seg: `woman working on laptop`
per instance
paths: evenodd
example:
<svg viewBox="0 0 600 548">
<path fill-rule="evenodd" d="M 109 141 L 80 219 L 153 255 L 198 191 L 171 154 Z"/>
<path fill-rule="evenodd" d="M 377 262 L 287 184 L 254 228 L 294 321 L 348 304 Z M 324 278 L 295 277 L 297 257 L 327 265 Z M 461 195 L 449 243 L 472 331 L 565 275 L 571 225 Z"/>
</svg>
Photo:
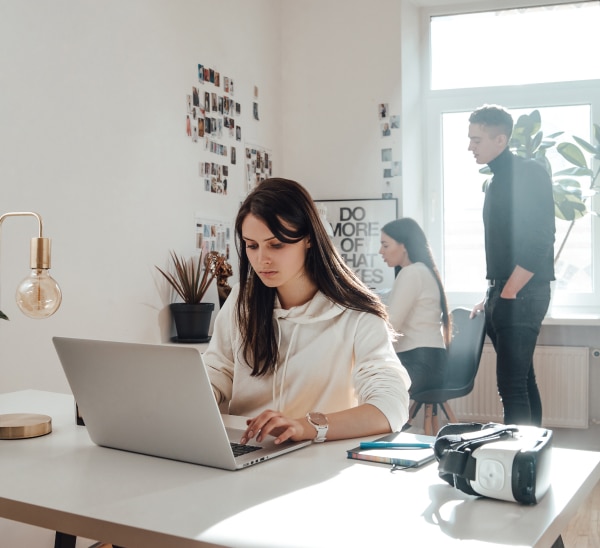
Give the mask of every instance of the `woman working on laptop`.
<svg viewBox="0 0 600 548">
<path fill-rule="evenodd" d="M 266 434 L 277 436 L 276 443 L 312 439 L 320 441 L 366 436 L 399 430 L 408 418 L 408 375 L 394 352 L 390 327 L 384 305 L 365 286 L 341 259 L 327 234 L 311 197 L 300 184 L 286 179 L 270 179 L 258 184 L 241 206 L 235 222 L 236 240 L 240 260 L 239 271 L 240 283 L 235 286 L 216 319 L 212 338 L 204 358 L 218 403 L 229 402 L 229 413 L 251 417 L 241 442 L 246 443 L 255 437 L 260 442 Z"/>
</svg>

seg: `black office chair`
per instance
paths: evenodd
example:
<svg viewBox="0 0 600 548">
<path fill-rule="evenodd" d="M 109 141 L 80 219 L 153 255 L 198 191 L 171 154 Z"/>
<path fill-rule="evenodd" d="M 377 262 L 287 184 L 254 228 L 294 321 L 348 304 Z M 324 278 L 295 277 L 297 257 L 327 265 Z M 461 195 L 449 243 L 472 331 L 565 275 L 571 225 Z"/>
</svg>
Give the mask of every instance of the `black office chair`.
<svg viewBox="0 0 600 548">
<path fill-rule="evenodd" d="M 481 358 L 485 336 L 485 320 L 483 311 L 474 318 L 470 319 L 471 310 L 464 308 L 457 308 L 452 311 L 453 335 L 448 351 L 444 386 L 438 389 L 431 389 L 417 393 L 411 395 L 413 402 L 410 409 L 409 420 L 405 429 L 409 427 L 420 409 L 424 404 L 424 430 L 426 435 L 436 435 L 439 430 L 439 425 L 436 408 L 440 407 L 449 422 L 457 422 L 456 418 L 449 405 L 448 400 L 458 398 L 468 394 L 472 391 Z"/>
</svg>

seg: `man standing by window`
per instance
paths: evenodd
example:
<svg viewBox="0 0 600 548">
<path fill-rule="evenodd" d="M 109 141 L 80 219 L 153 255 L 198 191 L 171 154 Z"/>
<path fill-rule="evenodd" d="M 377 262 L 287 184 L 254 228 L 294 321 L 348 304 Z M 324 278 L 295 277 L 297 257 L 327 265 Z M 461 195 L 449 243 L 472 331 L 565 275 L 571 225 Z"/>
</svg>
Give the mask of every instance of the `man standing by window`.
<svg viewBox="0 0 600 548">
<path fill-rule="evenodd" d="M 474 307 L 472 315 L 485 308 L 486 331 L 494 346 L 497 357 L 497 386 L 503 404 L 505 424 L 524 424 L 541 426 L 542 406 L 533 366 L 533 355 L 542 321 L 548 309 L 550 298 L 550 281 L 554 280 L 553 250 L 555 233 L 555 221 L 551 179 L 543 166 L 533 160 L 527 160 L 514 155 L 508 147 L 513 127 L 513 118 L 503 107 L 485 105 L 472 113 L 469 119 L 469 148 L 478 164 L 487 164 L 494 175 L 486 185 L 483 211 L 488 289 L 486 298 Z"/>
</svg>

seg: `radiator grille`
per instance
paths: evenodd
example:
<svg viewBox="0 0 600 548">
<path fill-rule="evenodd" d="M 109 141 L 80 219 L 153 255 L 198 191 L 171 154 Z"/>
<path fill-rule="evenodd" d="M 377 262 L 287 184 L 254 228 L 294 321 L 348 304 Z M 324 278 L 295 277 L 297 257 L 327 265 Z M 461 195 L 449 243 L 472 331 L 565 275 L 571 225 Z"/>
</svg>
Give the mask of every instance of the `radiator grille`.
<svg viewBox="0 0 600 548">
<path fill-rule="evenodd" d="M 589 351 L 588 347 L 538 346 L 534 354 L 534 363 L 536 377 L 542 400 L 543 427 L 587 428 L 589 420 L 589 406 L 588 402 L 589 392 Z M 502 405 L 497 392 L 495 366 L 496 356 L 492 345 L 485 344 L 479 370 L 473 391 L 468 395 L 451 401 L 450 404 L 458 420 L 464 422 L 503 422 Z"/>
</svg>

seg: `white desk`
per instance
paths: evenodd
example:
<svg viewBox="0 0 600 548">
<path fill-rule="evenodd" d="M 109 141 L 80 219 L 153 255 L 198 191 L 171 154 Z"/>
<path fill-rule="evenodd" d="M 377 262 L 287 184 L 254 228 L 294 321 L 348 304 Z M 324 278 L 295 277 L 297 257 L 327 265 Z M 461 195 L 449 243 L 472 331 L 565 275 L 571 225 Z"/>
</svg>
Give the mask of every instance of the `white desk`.
<svg viewBox="0 0 600 548">
<path fill-rule="evenodd" d="M 72 396 L 38 391 L 26 391 L 0 395 L 0 413 L 24 411 L 51 414 L 55 431 L 48 436 L 27 440 L 0 441 L 0 516 L 10 519 L 131 548 L 220 546 L 251 547 L 305 547 L 454 546 L 507 546 L 548 547 L 559 536 L 600 477 L 600 453 L 553 448 L 553 485 L 539 504 L 531 506 L 467 496 L 438 479 L 436 462 L 417 470 L 391 473 L 388 466 L 347 460 L 345 450 L 357 444 L 352 440 L 315 445 L 247 469 L 231 472 L 97 447 L 90 442 L 84 427 L 75 426 Z"/>
</svg>

